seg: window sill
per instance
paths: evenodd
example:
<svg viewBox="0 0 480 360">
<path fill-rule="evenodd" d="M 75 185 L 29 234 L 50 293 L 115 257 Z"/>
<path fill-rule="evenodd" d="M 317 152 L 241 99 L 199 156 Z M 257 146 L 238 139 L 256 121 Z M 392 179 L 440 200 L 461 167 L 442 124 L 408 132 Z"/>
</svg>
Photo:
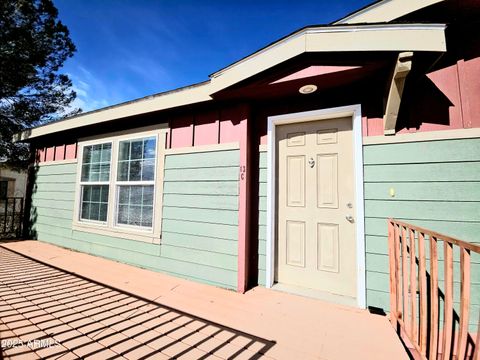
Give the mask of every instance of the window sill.
<svg viewBox="0 0 480 360">
<path fill-rule="evenodd" d="M 138 230 L 132 230 L 124 228 L 113 228 L 106 225 L 100 224 L 95 224 L 79 222 L 77 221 L 72 224 L 72 229 L 78 231 L 86 232 L 99 235 L 115 237 L 130 240 L 140 241 L 153 244 L 160 244 L 160 234 L 156 234 L 152 231 Z"/>
</svg>

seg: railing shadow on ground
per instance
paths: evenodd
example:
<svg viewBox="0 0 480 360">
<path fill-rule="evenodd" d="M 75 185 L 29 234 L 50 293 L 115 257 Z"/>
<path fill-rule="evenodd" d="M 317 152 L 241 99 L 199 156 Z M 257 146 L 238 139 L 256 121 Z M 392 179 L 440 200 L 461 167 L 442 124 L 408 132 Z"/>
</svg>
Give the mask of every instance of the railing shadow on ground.
<svg viewBox="0 0 480 360">
<path fill-rule="evenodd" d="M 177 358 L 187 356 L 204 359 L 212 355 L 227 359 L 241 358 L 258 359 L 274 346 L 275 342 L 232 328 L 162 304 L 155 300 L 150 300 L 42 262 L 0 246 L 0 336 L 3 348 L 1 355 L 5 358 L 22 358 L 26 356 L 53 359 L 73 352 L 78 357 L 96 356 L 111 359 L 126 357 L 142 359 L 162 357 Z"/>
<path fill-rule="evenodd" d="M 413 359 L 469 359 L 480 360 L 480 314 L 477 324 L 471 315 L 471 262 L 472 254 L 480 254 L 480 246 L 453 238 L 439 233 L 389 218 L 388 224 L 390 279 L 390 320 Z M 454 302 L 455 284 L 454 279 L 455 265 L 459 266 L 458 273 L 460 288 L 457 293 L 460 301 L 457 307 Z M 443 278 L 439 278 L 439 267 L 442 272 Z M 458 251 L 458 259 L 453 255 Z M 472 332 L 472 324 L 476 324 L 475 328 Z M 438 266 L 443 262 L 443 268 Z"/>
</svg>

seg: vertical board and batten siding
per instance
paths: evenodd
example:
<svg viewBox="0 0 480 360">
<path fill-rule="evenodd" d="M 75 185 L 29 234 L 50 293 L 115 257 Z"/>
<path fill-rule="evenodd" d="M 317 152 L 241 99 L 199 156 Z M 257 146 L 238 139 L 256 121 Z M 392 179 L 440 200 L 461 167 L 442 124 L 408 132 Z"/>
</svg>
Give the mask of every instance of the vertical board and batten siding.
<svg viewBox="0 0 480 360">
<path fill-rule="evenodd" d="M 238 195 L 238 180 L 239 150 L 234 150 L 197 153 L 167 155 L 165 160 L 164 197 L 162 237 L 161 245 L 73 230 L 72 226 L 77 163 L 43 165 L 38 167 L 36 182 L 32 197 L 32 229 L 37 239 L 64 247 L 169 274 L 235 290 L 237 281 Z"/>
<path fill-rule="evenodd" d="M 472 243 L 480 243 L 480 138 L 474 138 L 388 144 L 364 145 L 365 217 L 367 285 L 367 305 L 389 310 L 389 279 L 387 225 L 386 218 L 391 217 Z M 471 322 L 477 322 L 480 305 L 480 257 L 472 253 Z M 459 306 L 459 258 L 454 254 L 454 282 L 455 288 L 454 294 L 455 307 Z M 443 248 L 439 248 L 439 271 L 440 287 L 443 288 Z M 390 189 L 394 189 L 395 195 L 390 197 Z"/>
<path fill-rule="evenodd" d="M 258 284 L 264 286 L 265 286 L 266 270 L 266 231 L 267 217 L 266 213 L 267 201 L 267 151 L 260 151 L 259 156 L 259 211 L 258 222 L 259 220 L 258 229 Z"/>
</svg>

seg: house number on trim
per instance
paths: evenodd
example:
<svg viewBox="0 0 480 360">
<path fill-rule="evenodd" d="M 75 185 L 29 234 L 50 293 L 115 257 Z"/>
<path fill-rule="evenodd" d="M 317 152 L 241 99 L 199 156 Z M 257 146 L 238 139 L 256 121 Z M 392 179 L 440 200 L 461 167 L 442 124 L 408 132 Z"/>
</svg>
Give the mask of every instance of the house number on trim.
<svg viewBox="0 0 480 360">
<path fill-rule="evenodd" d="M 241 166 L 240 167 L 240 179 L 243 180 L 245 179 L 246 167 L 247 166 L 243 165 Z"/>
</svg>

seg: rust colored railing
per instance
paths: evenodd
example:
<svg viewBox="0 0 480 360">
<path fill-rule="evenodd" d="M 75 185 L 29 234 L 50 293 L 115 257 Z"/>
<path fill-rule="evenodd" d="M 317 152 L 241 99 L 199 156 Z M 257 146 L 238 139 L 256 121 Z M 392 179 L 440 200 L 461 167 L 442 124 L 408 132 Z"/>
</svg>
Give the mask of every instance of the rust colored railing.
<svg viewBox="0 0 480 360">
<path fill-rule="evenodd" d="M 388 225 L 390 280 L 390 319 L 392 324 L 415 359 L 467 359 L 480 360 L 480 318 L 475 328 L 477 333 L 469 332 L 472 321 L 470 314 L 471 258 L 472 253 L 480 254 L 480 246 L 453 238 L 439 233 L 389 218 Z M 454 304 L 454 265 L 459 263 L 458 276 L 460 284 L 460 303 Z M 439 280 L 439 263 L 443 262 L 443 279 Z M 440 301 L 444 307 L 440 314 Z M 443 246 L 443 257 L 438 257 L 441 252 Z M 480 274 L 475 274 L 477 283 Z"/>
</svg>

